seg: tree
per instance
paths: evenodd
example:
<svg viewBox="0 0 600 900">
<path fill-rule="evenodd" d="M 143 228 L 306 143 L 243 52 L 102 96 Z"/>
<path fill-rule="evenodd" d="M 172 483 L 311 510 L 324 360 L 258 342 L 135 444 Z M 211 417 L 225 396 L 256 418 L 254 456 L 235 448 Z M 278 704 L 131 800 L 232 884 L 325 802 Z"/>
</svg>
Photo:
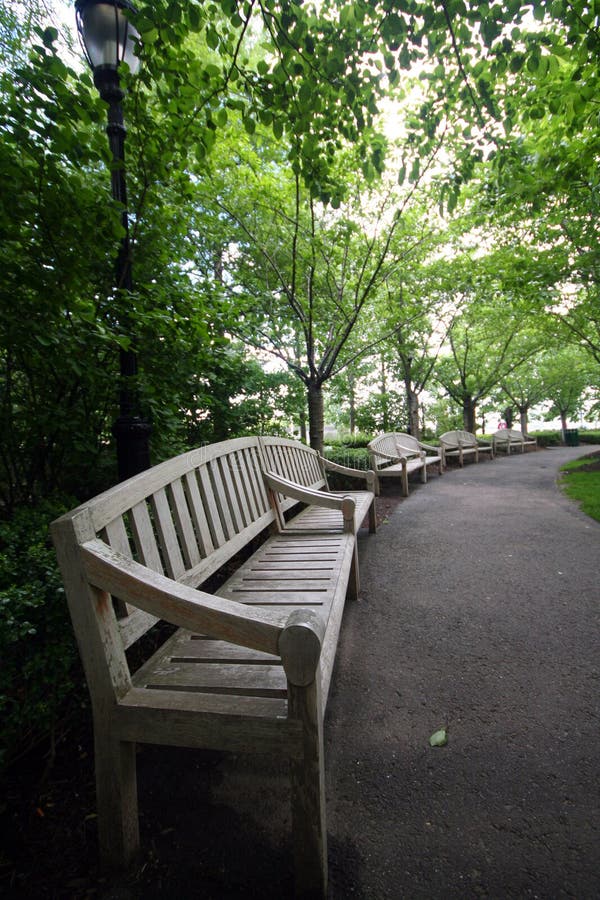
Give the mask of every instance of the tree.
<svg viewBox="0 0 600 900">
<path fill-rule="evenodd" d="M 544 389 L 545 399 L 550 402 L 550 407 L 546 416 L 546 420 L 560 416 L 563 435 L 568 426 L 568 419 L 574 417 L 582 410 L 585 397 L 585 392 L 589 382 L 588 360 L 585 353 L 575 347 L 567 347 L 561 350 L 546 355 L 540 365 L 540 372 Z"/>
</svg>

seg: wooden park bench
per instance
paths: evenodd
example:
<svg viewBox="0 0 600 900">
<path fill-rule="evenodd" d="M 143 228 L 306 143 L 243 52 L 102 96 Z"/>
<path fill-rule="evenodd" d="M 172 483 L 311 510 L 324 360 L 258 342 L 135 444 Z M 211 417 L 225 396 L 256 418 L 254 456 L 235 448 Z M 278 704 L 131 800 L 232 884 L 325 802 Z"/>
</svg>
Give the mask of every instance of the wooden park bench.
<svg viewBox="0 0 600 900">
<path fill-rule="evenodd" d="M 508 456 L 513 448 L 522 453 L 528 448 L 537 448 L 537 440 L 534 438 L 530 438 L 517 429 L 498 429 L 492 436 L 492 444 L 495 453 L 500 449 L 504 449 Z"/>
<path fill-rule="evenodd" d="M 465 458 L 474 457 L 475 462 L 479 462 L 481 454 L 489 453 L 489 458 L 492 459 L 494 455 L 493 447 L 491 443 L 479 439 L 473 434 L 467 431 L 461 430 L 453 430 L 442 434 L 439 439 L 443 457 L 445 462 L 448 457 L 454 457 L 458 458 L 459 466 L 463 468 Z"/>
<path fill-rule="evenodd" d="M 421 482 L 426 484 L 427 478 L 427 470 L 429 466 L 436 466 L 441 476 L 443 469 L 443 461 L 438 448 L 425 444 L 408 434 L 392 432 L 380 435 L 369 442 L 368 448 L 371 465 L 376 475 L 376 494 L 380 491 L 380 478 L 400 478 L 403 497 L 408 495 L 408 475 L 416 471 L 420 472 Z"/>
<path fill-rule="evenodd" d="M 356 543 L 358 527 L 367 515 L 371 532 L 376 528 L 372 474 L 331 465 L 343 474 L 363 478 L 366 490 L 342 494 L 327 491 L 326 462 L 302 444 L 277 438 L 246 437 L 196 449 L 147 470 L 92 499 L 55 521 L 51 528 L 92 702 L 99 837 L 102 861 L 112 867 L 127 866 L 139 849 L 136 742 L 235 751 L 270 752 L 290 759 L 293 842 L 298 895 L 326 896 L 327 862 L 323 756 L 323 720 L 346 594 L 354 599 L 359 589 Z M 131 671 L 125 652 L 161 619 L 178 628 L 136 671 Z M 201 586 L 227 563 L 237 568 L 213 595 Z M 238 561 L 241 550 L 250 558 Z"/>
</svg>

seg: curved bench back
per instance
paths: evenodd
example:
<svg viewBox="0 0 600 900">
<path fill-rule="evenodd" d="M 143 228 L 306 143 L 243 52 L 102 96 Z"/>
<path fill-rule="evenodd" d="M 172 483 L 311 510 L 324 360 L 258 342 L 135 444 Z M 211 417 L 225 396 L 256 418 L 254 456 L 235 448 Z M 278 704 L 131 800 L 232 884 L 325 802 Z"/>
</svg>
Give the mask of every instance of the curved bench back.
<svg viewBox="0 0 600 900">
<path fill-rule="evenodd" d="M 441 435 L 439 439 L 441 444 L 446 448 L 458 448 L 459 443 L 463 446 L 477 446 L 478 442 L 475 435 L 465 430 L 452 430 Z"/>
<path fill-rule="evenodd" d="M 378 453 L 382 453 L 388 456 L 398 458 L 405 450 L 419 454 L 420 450 L 419 442 L 412 436 L 408 434 L 392 432 L 380 435 L 369 442 L 368 447 L 369 451 L 375 451 L 370 453 L 371 463 L 374 468 L 380 468 L 388 465 L 390 461 L 376 455 Z"/>
<path fill-rule="evenodd" d="M 195 449 L 149 469 L 119 484 L 58 519 L 51 527 L 57 551 L 76 556 L 78 543 L 97 537 L 121 554 L 186 585 L 197 587 L 218 570 L 253 538 L 276 521 L 262 479 L 262 460 L 258 437 L 247 437 L 223 442 Z M 152 615 L 113 599 L 124 647 L 129 647 L 157 621 Z"/>
</svg>

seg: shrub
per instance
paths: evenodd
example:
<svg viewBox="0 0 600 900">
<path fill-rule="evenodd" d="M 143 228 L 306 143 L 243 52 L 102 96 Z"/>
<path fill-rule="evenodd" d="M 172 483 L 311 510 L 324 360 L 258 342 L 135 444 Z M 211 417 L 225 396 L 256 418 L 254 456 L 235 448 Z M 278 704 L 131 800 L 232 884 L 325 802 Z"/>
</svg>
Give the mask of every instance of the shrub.
<svg viewBox="0 0 600 900">
<path fill-rule="evenodd" d="M 333 462 L 346 466 L 363 470 L 369 469 L 369 456 L 366 448 L 337 446 L 339 447 L 326 447 L 324 456 Z"/>
<path fill-rule="evenodd" d="M 588 430 L 579 430 L 579 439 L 580 443 L 591 444 L 600 444 L 600 431 Z"/>
<path fill-rule="evenodd" d="M 370 435 L 358 432 L 352 435 L 348 434 L 344 436 L 328 439 L 326 442 L 326 450 L 341 448 L 365 448 L 374 435 Z"/>
<path fill-rule="evenodd" d="M 48 523 L 67 507 L 47 502 L 36 508 L 19 508 L 9 521 L 0 522 L 0 697 L 0 718 L 3 724 L 0 740 L 0 770 L 16 757 L 26 752 L 45 739 L 56 740 L 58 726 L 74 709 L 78 709 L 84 697 L 83 678 L 63 588 L 48 531 Z"/>
<path fill-rule="evenodd" d="M 563 442 L 561 433 L 557 431 L 533 431 L 528 432 L 529 436 L 537 439 L 538 447 L 550 447 L 561 446 Z"/>
</svg>

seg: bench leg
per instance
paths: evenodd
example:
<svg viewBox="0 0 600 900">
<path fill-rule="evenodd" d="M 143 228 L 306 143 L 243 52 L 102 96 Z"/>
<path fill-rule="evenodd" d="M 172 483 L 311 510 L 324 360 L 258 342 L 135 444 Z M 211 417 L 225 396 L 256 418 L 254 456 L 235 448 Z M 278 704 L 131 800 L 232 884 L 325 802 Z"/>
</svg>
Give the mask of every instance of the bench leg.
<svg viewBox="0 0 600 900">
<path fill-rule="evenodd" d="M 294 855 L 296 896 L 305 900 L 323 900 L 327 894 L 327 847 L 323 739 L 320 690 L 320 669 L 314 683 L 306 687 L 300 687 L 288 684 L 289 717 L 302 722 L 302 753 L 300 758 L 291 760 L 292 835 Z"/>
<path fill-rule="evenodd" d="M 136 747 L 134 743 L 122 742 L 109 737 L 101 730 L 95 728 L 95 766 L 98 815 L 98 830 L 101 862 L 109 868 L 125 868 L 133 861 L 139 850 L 139 831 L 137 802 Z"/>
<path fill-rule="evenodd" d="M 353 601 L 358 599 L 360 592 L 360 573 L 358 555 L 358 549 L 355 541 L 352 560 L 347 589 L 347 598 Z"/>
<path fill-rule="evenodd" d="M 376 500 L 374 499 L 369 509 L 369 533 L 376 533 L 377 529 L 376 503 Z"/>
<path fill-rule="evenodd" d="M 401 478 L 401 484 L 402 496 L 407 497 L 409 492 L 408 479 L 408 473 L 406 469 L 407 468 L 403 468 Z"/>
</svg>

